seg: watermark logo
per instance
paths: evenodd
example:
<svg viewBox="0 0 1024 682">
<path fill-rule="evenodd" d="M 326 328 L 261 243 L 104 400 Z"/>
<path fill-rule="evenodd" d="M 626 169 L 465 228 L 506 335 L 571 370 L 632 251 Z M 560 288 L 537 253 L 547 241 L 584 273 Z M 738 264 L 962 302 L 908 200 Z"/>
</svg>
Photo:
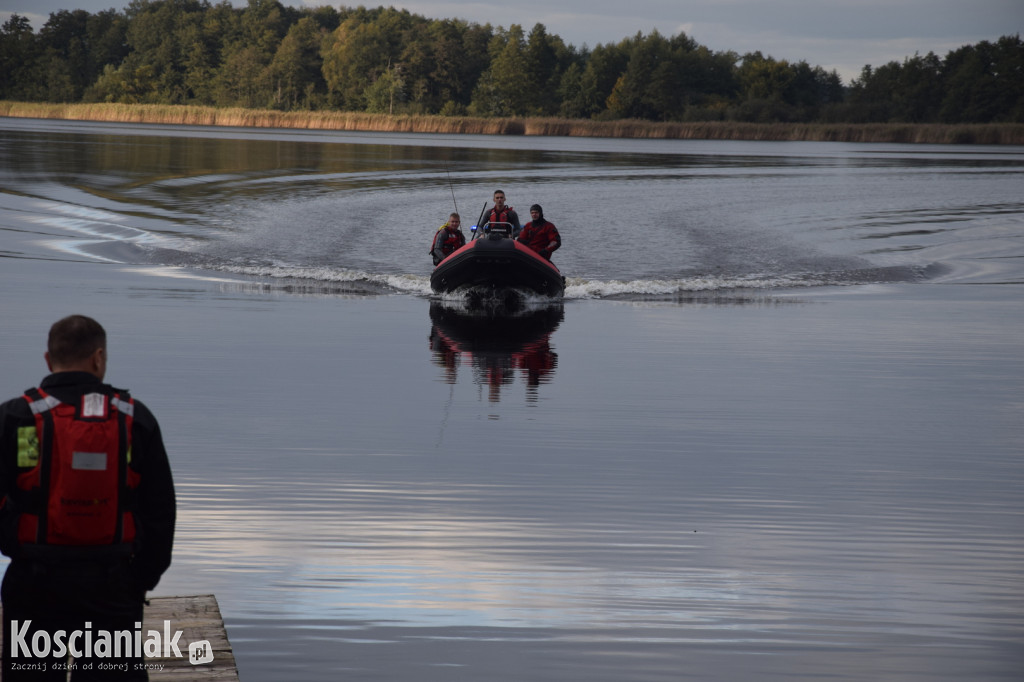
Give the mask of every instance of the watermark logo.
<svg viewBox="0 0 1024 682">
<path fill-rule="evenodd" d="M 59 630 L 53 633 L 43 630 L 32 630 L 32 620 L 20 621 L 14 619 L 11 623 L 9 650 L 12 659 L 26 658 L 41 659 L 66 659 L 69 654 L 75 659 L 90 658 L 159 658 L 184 657 L 178 643 L 184 633 L 180 630 L 172 631 L 170 621 L 164 621 L 163 632 L 148 629 L 144 638 L 141 623 L 136 621 L 134 630 L 109 631 L 92 629 L 92 622 L 86 622 L 84 630 Z M 212 647 L 207 639 L 188 644 L 188 660 L 193 666 L 212 662 L 214 658 Z"/>
<path fill-rule="evenodd" d="M 210 642 L 206 640 L 195 642 L 188 644 L 189 656 L 189 662 L 193 665 L 199 665 L 212 662 L 214 658 Z"/>
</svg>

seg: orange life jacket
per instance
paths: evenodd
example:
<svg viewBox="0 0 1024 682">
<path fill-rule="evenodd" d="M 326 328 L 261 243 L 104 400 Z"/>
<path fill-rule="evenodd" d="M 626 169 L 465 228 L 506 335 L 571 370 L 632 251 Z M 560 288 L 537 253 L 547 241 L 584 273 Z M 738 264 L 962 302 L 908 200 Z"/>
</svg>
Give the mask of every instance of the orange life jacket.
<svg viewBox="0 0 1024 682">
<path fill-rule="evenodd" d="M 134 494 L 141 477 L 130 465 L 134 401 L 127 394 L 114 391 L 85 393 L 77 405 L 62 402 L 39 389 L 31 389 L 24 395 L 35 418 L 35 443 L 19 443 L 19 460 L 24 456 L 30 461 L 19 461 L 19 467 L 33 466 L 16 477 L 19 498 L 18 539 L 22 545 L 95 546 L 126 545 L 135 539 Z M 33 436 L 29 429 L 19 436 L 27 441 Z"/>
</svg>

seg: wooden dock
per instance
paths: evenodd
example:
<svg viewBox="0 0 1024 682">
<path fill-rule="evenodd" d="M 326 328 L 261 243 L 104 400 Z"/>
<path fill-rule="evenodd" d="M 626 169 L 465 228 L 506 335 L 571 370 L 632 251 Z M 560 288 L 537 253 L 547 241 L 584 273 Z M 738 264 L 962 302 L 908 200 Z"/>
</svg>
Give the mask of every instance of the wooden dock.
<svg viewBox="0 0 1024 682">
<path fill-rule="evenodd" d="M 183 632 L 176 644 L 183 655 L 179 658 L 172 653 L 167 657 L 145 657 L 145 663 L 149 668 L 149 679 L 153 682 L 196 682 L 210 680 L 238 682 L 238 670 L 215 595 L 151 597 L 144 611 L 142 630 L 143 642 L 150 629 L 164 635 L 166 622 L 172 638 L 177 631 Z M 209 648 L 202 652 L 212 654 L 212 661 L 194 665 L 190 660 L 189 643 L 209 642 Z"/>
<path fill-rule="evenodd" d="M 208 680 L 239 681 L 238 670 L 215 595 L 151 597 L 144 613 L 143 634 L 151 630 L 163 632 L 165 621 L 169 622 L 172 632 L 178 630 L 183 632 L 179 645 L 184 657 L 146 658 L 147 665 L 162 666 L 162 669 L 150 669 L 149 676 L 152 682 L 166 681 L 185 682 Z M 193 665 L 189 660 L 188 643 L 209 641 L 213 660 L 205 664 Z"/>
</svg>

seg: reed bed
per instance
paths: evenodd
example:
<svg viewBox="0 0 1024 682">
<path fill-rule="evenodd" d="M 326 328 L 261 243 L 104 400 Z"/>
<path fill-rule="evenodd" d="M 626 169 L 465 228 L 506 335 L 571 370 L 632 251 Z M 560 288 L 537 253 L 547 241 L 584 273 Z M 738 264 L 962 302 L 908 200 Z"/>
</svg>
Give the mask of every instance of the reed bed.
<svg viewBox="0 0 1024 682">
<path fill-rule="evenodd" d="M 396 115 L 327 111 L 283 111 L 179 105 L 87 103 L 59 104 L 0 101 L 0 116 L 114 122 L 376 132 L 594 137 L 652 139 L 867 142 L 953 144 L 1024 144 L 1024 124 L 777 123 L 756 123 L 719 121 L 672 123 L 631 120 L 600 121 L 547 118 L 490 118 Z"/>
</svg>

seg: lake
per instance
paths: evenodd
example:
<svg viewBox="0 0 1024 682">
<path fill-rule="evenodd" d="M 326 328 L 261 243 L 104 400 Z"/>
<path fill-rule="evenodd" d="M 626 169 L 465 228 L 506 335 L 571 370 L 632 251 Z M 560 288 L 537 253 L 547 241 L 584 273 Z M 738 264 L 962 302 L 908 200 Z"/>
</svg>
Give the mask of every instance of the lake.
<svg viewBox="0 0 1024 682">
<path fill-rule="evenodd" d="M 48 325 L 74 311 L 96 317 L 110 334 L 109 382 L 131 389 L 159 417 L 177 481 L 179 513 L 174 562 L 154 594 L 216 594 L 243 680 L 535 681 L 795 680 L 1018 680 L 1024 659 L 1024 147 L 670 141 L 343 133 L 0 119 L 0 252 L 2 379 L 6 399 L 39 382 Z M 458 296 L 435 297 L 429 287 L 431 236 L 456 205 L 469 225 L 499 187 L 522 215 L 537 202 L 564 238 L 553 259 L 568 279 L 564 301 L 528 298 L 512 310 L 474 309 Z"/>
</svg>

